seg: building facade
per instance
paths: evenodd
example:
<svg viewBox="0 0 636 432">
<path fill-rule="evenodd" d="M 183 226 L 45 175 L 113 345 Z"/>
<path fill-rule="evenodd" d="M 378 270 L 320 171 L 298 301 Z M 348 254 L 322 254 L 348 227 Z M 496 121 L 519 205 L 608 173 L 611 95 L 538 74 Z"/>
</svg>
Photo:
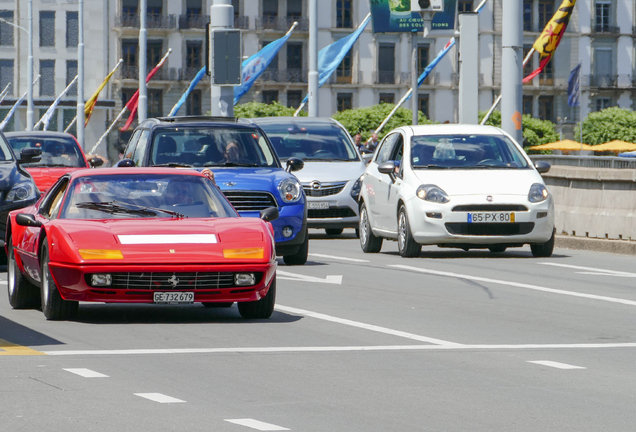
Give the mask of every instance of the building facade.
<svg viewBox="0 0 636 432">
<path fill-rule="evenodd" d="M 578 0 L 566 33 L 552 62 L 540 75 L 524 86 L 523 111 L 536 117 L 553 121 L 567 133 L 581 116 L 611 106 L 632 109 L 636 93 L 636 75 L 634 37 L 636 0 Z M 84 1 L 85 98 L 89 97 L 121 58 L 124 62 L 102 94 L 86 130 L 86 147 L 90 150 L 138 87 L 138 68 L 139 0 L 107 0 L 103 1 Z M 307 10 L 309 0 L 232 0 L 235 10 L 235 27 L 243 30 L 244 55 L 249 56 L 285 34 L 296 20 L 298 26 L 277 57 L 241 101 L 279 102 L 297 108 L 307 93 L 309 24 Z M 148 84 L 148 116 L 167 115 L 205 61 L 205 27 L 213 0 L 147 0 L 147 65 L 150 70 L 171 47 L 172 52 L 163 68 Z M 387 102 L 397 102 L 410 87 L 411 38 L 408 33 L 375 34 L 370 23 L 327 84 L 319 89 L 319 115 L 328 117 L 336 111 Z M 77 73 L 78 0 L 33 0 L 33 46 L 35 73 L 42 76 L 34 91 L 36 121 Z M 1 118 L 26 90 L 28 41 L 26 0 L 0 0 L 0 90 L 10 83 L 9 93 L 0 106 Z M 479 110 L 488 110 L 499 92 L 501 81 L 502 0 L 489 0 L 479 16 Z M 426 115 L 436 122 L 458 121 L 458 48 L 453 48 L 419 89 L 419 106 Z M 319 49 L 351 33 L 370 12 L 369 0 L 320 0 L 319 5 L 318 28 Z M 521 0 L 523 4 L 524 52 L 528 51 L 562 0 Z M 418 74 L 456 33 L 456 29 L 433 30 L 418 42 Z M 206 76 L 178 114 L 203 114 L 210 110 L 210 82 Z M 581 61 L 583 73 L 581 109 L 571 109 L 567 104 L 567 83 L 569 72 Z M 48 130 L 64 130 L 74 117 L 76 101 L 72 89 L 59 108 Z M 131 132 L 115 129 L 107 139 L 109 155 L 113 159 Z M 26 123 L 26 101 L 4 130 L 23 130 Z M 481 1 L 457 0 L 458 12 L 470 11 Z M 539 65 L 535 54 L 524 72 L 528 73 Z M 106 145 L 97 152 L 106 154 Z"/>
</svg>

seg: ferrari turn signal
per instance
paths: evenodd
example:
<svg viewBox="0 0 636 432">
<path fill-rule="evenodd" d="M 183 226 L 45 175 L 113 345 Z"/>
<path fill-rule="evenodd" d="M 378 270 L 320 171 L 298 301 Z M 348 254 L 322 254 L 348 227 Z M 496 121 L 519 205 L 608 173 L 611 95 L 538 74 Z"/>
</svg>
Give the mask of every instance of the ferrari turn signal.
<svg viewBox="0 0 636 432">
<path fill-rule="evenodd" d="M 262 259 L 264 256 L 264 248 L 244 248 L 240 249 L 224 249 L 223 254 L 224 258 L 231 259 Z"/>
<path fill-rule="evenodd" d="M 112 260 L 125 258 L 120 250 L 114 250 L 92 249 L 79 249 L 79 253 L 83 260 L 105 260 L 112 259 Z"/>
</svg>

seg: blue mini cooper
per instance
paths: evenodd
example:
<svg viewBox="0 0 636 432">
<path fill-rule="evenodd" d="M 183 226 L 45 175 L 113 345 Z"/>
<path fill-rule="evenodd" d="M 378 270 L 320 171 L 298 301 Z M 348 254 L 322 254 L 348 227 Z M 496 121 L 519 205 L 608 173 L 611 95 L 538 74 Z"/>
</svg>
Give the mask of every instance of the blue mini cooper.
<svg viewBox="0 0 636 432">
<path fill-rule="evenodd" d="M 277 255 L 282 256 L 287 265 L 302 265 L 307 261 L 308 251 L 307 215 L 306 199 L 301 185 L 292 172 L 303 168 L 303 162 L 299 159 L 288 161 L 285 170 L 265 133 L 257 125 L 238 122 L 231 118 L 193 117 L 164 117 L 144 120 L 134 131 L 126 147 L 124 159 L 118 165 L 181 167 L 201 170 L 208 168 L 213 171 L 216 183 L 241 216 L 259 217 L 261 210 L 271 207 L 277 207 L 280 217 L 273 221 Z"/>
</svg>

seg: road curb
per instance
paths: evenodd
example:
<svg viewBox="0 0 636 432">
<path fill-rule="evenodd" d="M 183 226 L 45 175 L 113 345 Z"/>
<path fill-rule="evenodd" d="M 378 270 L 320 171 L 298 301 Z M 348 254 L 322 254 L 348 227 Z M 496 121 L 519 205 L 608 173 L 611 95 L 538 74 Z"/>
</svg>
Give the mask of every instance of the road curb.
<svg viewBox="0 0 636 432">
<path fill-rule="evenodd" d="M 577 237 L 562 235 L 557 235 L 555 238 L 555 247 L 568 249 L 581 250 L 585 250 L 618 254 L 632 255 L 636 255 L 636 241 L 635 241 L 600 239 Z"/>
</svg>

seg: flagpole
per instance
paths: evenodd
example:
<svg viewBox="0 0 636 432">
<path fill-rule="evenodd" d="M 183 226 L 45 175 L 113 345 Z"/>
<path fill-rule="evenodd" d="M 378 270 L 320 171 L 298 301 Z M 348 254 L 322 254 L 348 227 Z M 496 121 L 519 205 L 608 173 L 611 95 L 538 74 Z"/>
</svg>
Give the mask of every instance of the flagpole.
<svg viewBox="0 0 636 432">
<path fill-rule="evenodd" d="M 49 108 L 36 124 L 35 124 L 33 129 L 36 130 L 38 129 L 39 125 L 44 123 L 44 119 L 49 115 L 49 110 L 54 110 L 57 105 L 62 97 L 68 92 L 70 88 L 78 79 L 78 74 L 74 78 L 53 102 Z M 48 127 L 48 124 L 44 124 L 43 130 L 46 131 Z"/>
<path fill-rule="evenodd" d="M 16 102 L 7 114 L 4 119 L 0 124 L 0 131 L 2 131 L 6 125 L 13 115 L 15 111 L 28 95 L 28 89 Z M 34 86 L 39 80 L 41 76 L 42 75 L 38 75 L 36 79 L 33 81 L 32 86 Z"/>
<path fill-rule="evenodd" d="M 9 83 L 3 90 L 0 94 L 0 103 L 5 99 L 8 94 L 8 91 L 9 85 L 10 87 L 12 83 Z"/>
<path fill-rule="evenodd" d="M 579 67 L 579 106 L 580 128 L 580 153 L 578 154 L 582 155 L 583 147 L 583 130 L 582 125 L 583 121 L 582 116 L 582 105 L 580 101 L 581 89 L 582 85 L 582 60 L 580 59 L 579 63 L 581 67 Z M 579 157 L 579 165 L 581 161 Z"/>
</svg>

